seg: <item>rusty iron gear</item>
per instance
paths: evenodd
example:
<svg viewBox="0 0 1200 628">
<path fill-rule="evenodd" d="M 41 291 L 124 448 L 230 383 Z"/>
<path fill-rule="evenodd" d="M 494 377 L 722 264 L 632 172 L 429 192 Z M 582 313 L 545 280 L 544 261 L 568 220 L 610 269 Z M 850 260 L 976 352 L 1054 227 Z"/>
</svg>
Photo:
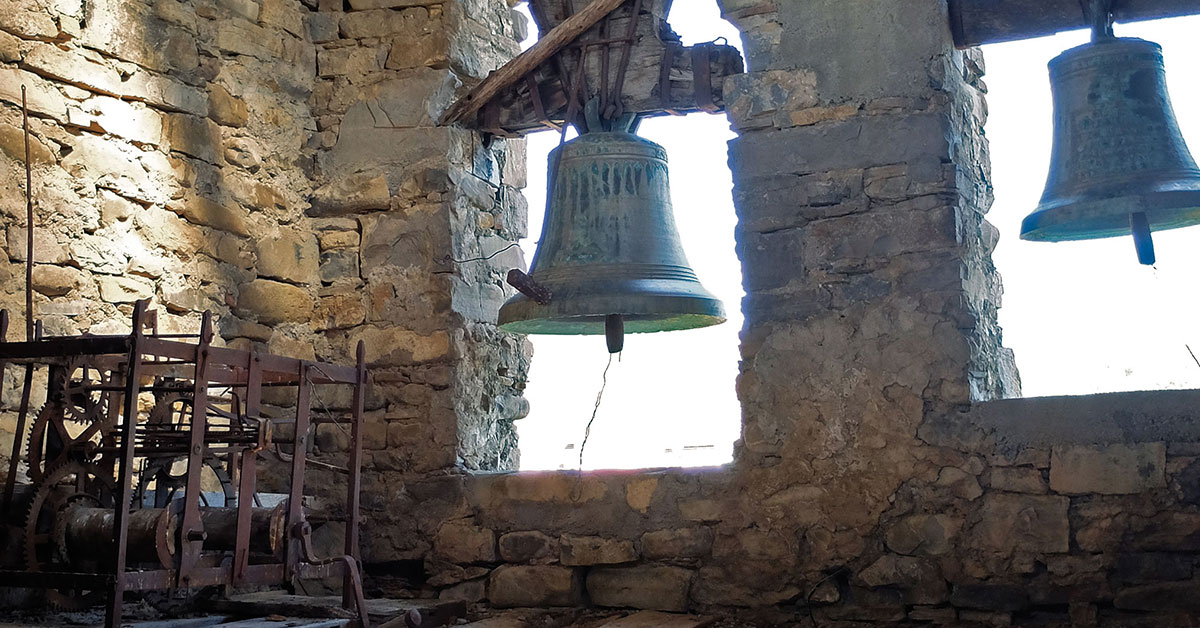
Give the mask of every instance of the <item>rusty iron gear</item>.
<svg viewBox="0 0 1200 628">
<path fill-rule="evenodd" d="M 29 505 L 24 528 L 24 556 L 26 569 L 32 572 L 77 571 L 88 565 L 72 565 L 67 555 L 60 524 L 65 512 L 76 505 L 87 504 L 93 507 L 112 508 L 115 502 L 116 484 L 113 478 L 92 465 L 69 461 L 48 471 L 36 485 L 34 496 Z M 51 605 L 66 610 L 80 610 L 88 608 L 102 601 L 106 593 L 103 589 L 52 588 L 46 590 L 46 601 Z"/>
</svg>

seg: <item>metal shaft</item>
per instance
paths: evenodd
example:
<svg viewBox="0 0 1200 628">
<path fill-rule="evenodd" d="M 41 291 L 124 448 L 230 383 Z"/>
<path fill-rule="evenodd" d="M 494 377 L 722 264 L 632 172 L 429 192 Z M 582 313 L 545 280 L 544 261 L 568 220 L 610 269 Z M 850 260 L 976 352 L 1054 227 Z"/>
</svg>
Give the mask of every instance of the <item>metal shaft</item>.
<svg viewBox="0 0 1200 628">
<path fill-rule="evenodd" d="M 32 175 L 30 139 L 26 93 L 26 86 L 22 84 L 22 107 L 26 180 L 27 214 L 27 250 L 25 291 L 26 303 L 26 340 L 31 342 L 34 338 L 34 316 L 32 290 L 32 275 L 34 260 L 34 215 L 32 195 Z"/>
</svg>

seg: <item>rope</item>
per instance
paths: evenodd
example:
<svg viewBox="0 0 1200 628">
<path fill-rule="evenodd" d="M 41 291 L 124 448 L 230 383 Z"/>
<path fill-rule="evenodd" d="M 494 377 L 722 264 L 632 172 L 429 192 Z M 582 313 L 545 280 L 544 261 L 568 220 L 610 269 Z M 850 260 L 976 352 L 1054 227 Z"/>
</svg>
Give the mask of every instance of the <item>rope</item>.
<svg viewBox="0 0 1200 628">
<path fill-rule="evenodd" d="M 613 354 L 609 354 L 608 361 L 602 375 L 602 385 L 597 395 L 595 403 L 591 417 L 585 429 L 584 437 L 580 448 L 579 457 L 579 468 L 582 473 L 584 453 L 590 434 L 592 426 L 596 418 L 607 384 L 607 376 L 612 363 Z"/>
</svg>

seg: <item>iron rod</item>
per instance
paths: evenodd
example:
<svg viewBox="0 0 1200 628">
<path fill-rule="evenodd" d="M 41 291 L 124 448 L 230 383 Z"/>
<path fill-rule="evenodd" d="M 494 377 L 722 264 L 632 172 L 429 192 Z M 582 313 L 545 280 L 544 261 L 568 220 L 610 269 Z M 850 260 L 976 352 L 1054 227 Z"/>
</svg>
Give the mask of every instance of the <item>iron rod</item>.
<svg viewBox="0 0 1200 628">
<path fill-rule="evenodd" d="M 22 112 L 25 156 L 27 221 L 26 228 L 27 233 L 26 241 L 27 247 L 25 296 L 26 300 L 26 340 L 31 342 L 34 338 L 34 312 L 32 292 L 32 275 L 34 260 L 34 214 L 32 194 L 32 173 L 30 141 L 26 92 L 26 85 L 21 85 L 22 99 Z"/>
</svg>

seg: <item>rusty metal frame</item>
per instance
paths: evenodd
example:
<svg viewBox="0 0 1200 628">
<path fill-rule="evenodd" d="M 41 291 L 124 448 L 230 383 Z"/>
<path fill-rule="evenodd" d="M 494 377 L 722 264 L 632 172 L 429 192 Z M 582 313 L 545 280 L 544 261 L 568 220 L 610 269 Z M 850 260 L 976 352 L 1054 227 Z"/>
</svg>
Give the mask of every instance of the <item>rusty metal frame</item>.
<svg viewBox="0 0 1200 628">
<path fill-rule="evenodd" d="M 362 590 L 359 557 L 359 493 L 361 484 L 362 438 L 367 378 L 364 343 L 357 344 L 355 367 L 303 360 L 213 345 L 213 316 L 205 312 L 199 335 L 158 335 L 156 314 L 142 300 L 133 307 L 131 334 L 120 336 L 41 337 L 21 342 L 7 341 L 8 312 L 0 311 L 0 365 L 26 365 L 21 417 L 26 417 L 35 367 L 65 364 L 68 359 L 83 356 L 113 373 L 111 383 L 93 388 L 112 395 L 108 411 L 118 419 L 97 449 L 96 467 L 117 477 L 110 570 L 93 573 L 62 571 L 0 571 L 0 586 L 32 588 L 106 590 L 106 627 L 120 627 L 124 592 L 218 585 L 286 584 L 297 578 L 344 576 L 343 607 L 354 610 L 363 628 L 369 628 Z M 349 424 L 351 443 L 347 466 L 345 555 L 321 560 L 313 555 L 303 506 L 304 482 L 310 426 L 329 422 Z M 184 498 L 171 504 L 181 529 L 174 565 L 149 568 L 130 563 L 130 518 L 143 504 L 134 502 L 137 457 L 165 451 L 188 457 Z M 269 420 L 259 416 L 264 386 L 296 387 L 295 430 L 291 441 L 290 482 L 285 524 L 280 526 L 282 545 L 274 554 L 251 561 L 252 521 L 258 511 L 253 504 L 257 455 L 273 441 Z M 236 476 L 239 500 L 222 515 L 235 522 L 233 547 L 206 548 L 204 523 L 200 479 L 206 453 L 223 452 Z M 185 450 L 181 449 L 183 430 L 176 430 L 165 444 L 154 441 L 161 437 L 138 421 L 138 395 L 163 390 L 162 378 L 185 383 L 192 396 Z M 353 386 L 351 417 L 314 419 L 311 414 L 312 389 L 317 383 Z M 213 410 L 206 408 L 210 388 L 236 389 L 233 413 L 239 421 L 238 429 L 208 429 Z M 25 435 L 22 420 L 5 486 L 6 509 L 17 479 L 15 464 Z"/>
</svg>

